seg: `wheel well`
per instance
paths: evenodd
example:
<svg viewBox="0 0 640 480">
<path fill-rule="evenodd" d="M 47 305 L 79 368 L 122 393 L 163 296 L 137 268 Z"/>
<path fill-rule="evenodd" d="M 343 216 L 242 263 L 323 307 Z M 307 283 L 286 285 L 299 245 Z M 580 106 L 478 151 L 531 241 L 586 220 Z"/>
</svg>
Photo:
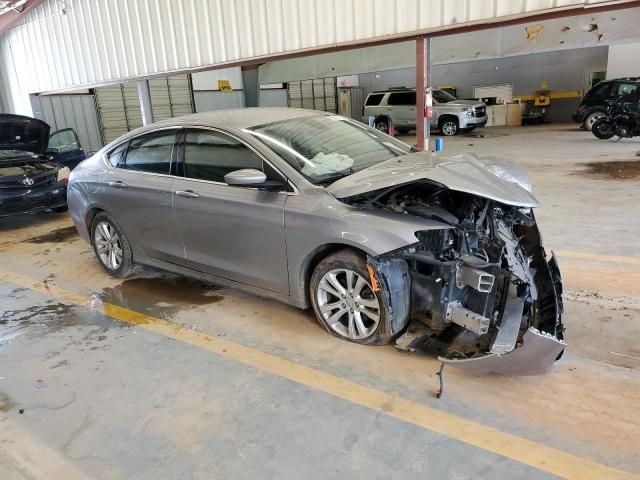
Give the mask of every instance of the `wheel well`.
<svg viewBox="0 0 640 480">
<path fill-rule="evenodd" d="M 103 211 L 105 211 L 100 208 L 94 207 L 88 211 L 85 217 L 85 224 L 91 235 L 91 226 L 93 222 L 93 220 L 97 214 Z"/>
<path fill-rule="evenodd" d="M 316 249 L 309 254 L 303 263 L 300 279 L 301 283 L 301 291 L 303 294 L 302 299 L 306 307 L 311 306 L 310 299 L 309 287 L 312 274 L 318 264 L 326 257 L 338 251 L 348 249 L 353 251 L 361 255 L 366 256 L 366 252 L 350 245 L 340 244 L 327 244 L 316 248 Z"/>
<path fill-rule="evenodd" d="M 443 114 L 438 120 L 438 125 L 441 126 L 443 122 L 450 119 L 455 120 L 455 122 L 459 124 L 459 120 L 457 116 L 450 114 Z"/>
<path fill-rule="evenodd" d="M 384 121 L 388 126 L 390 123 L 390 118 L 386 115 L 377 115 L 374 120 L 374 124 L 380 121 Z"/>
</svg>

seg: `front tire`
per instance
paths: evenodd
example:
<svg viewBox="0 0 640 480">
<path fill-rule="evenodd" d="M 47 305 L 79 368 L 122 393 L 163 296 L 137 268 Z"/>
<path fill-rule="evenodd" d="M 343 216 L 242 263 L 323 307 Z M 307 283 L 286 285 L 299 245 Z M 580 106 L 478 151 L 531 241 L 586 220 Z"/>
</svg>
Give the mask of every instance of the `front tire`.
<svg viewBox="0 0 640 480">
<path fill-rule="evenodd" d="M 316 267 L 310 280 L 310 295 L 315 315 L 321 325 L 332 335 L 351 342 L 369 345 L 381 345 L 389 343 L 392 339 L 385 327 L 390 314 L 390 309 L 386 299 L 389 295 L 384 295 L 382 291 L 374 292 L 370 282 L 370 278 L 365 259 L 352 250 L 345 249 L 332 254 L 323 259 Z M 378 286 L 384 288 L 383 281 Z"/>
<path fill-rule="evenodd" d="M 611 138 L 615 135 L 613 126 L 609 120 L 605 117 L 597 120 L 593 125 L 591 132 L 599 139 L 607 140 Z"/>
<path fill-rule="evenodd" d="M 96 215 L 92 223 L 91 234 L 91 241 L 94 251 L 99 262 L 109 275 L 118 278 L 123 278 L 129 275 L 133 267 L 133 259 L 131 246 L 127 238 L 119 227 L 111 217 L 106 212 L 101 212 Z"/>
<path fill-rule="evenodd" d="M 459 123 L 457 118 L 453 117 L 445 117 L 439 121 L 439 129 L 442 135 L 447 136 L 452 136 L 456 135 L 459 129 Z"/>
</svg>

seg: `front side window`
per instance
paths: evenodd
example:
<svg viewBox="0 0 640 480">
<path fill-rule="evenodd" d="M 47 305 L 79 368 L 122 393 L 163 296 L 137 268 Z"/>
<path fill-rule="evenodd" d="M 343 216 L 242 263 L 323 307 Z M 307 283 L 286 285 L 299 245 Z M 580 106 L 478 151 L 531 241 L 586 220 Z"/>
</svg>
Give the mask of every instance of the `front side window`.
<svg viewBox="0 0 640 480">
<path fill-rule="evenodd" d="M 629 83 L 620 83 L 615 86 L 614 92 L 614 96 L 624 96 L 632 95 L 636 94 L 637 84 Z"/>
<path fill-rule="evenodd" d="M 188 178 L 212 181 L 224 183 L 224 176 L 231 172 L 242 169 L 255 169 L 264 171 L 262 159 L 244 143 L 222 133 L 205 130 L 189 130 L 186 135 L 184 149 L 184 175 Z"/>
<path fill-rule="evenodd" d="M 253 135 L 281 157 L 311 182 L 315 184 L 324 184 L 389 159 L 407 154 L 412 150 L 409 146 L 365 125 L 337 115 L 318 115 L 282 121 L 255 127 L 244 131 Z"/>
<path fill-rule="evenodd" d="M 433 90 L 432 95 L 433 95 L 433 99 L 438 103 L 446 103 L 457 100 L 456 99 L 453 95 L 452 95 L 445 91 L 441 90 Z"/>
<path fill-rule="evenodd" d="M 48 147 L 56 149 L 58 153 L 63 153 L 80 150 L 81 148 L 76 134 L 73 129 L 65 129 L 53 133 L 50 137 Z"/>
<path fill-rule="evenodd" d="M 129 170 L 162 174 L 169 174 L 170 172 L 172 153 L 175 141 L 176 130 L 153 132 L 131 140 L 124 164 L 119 167 Z"/>
</svg>

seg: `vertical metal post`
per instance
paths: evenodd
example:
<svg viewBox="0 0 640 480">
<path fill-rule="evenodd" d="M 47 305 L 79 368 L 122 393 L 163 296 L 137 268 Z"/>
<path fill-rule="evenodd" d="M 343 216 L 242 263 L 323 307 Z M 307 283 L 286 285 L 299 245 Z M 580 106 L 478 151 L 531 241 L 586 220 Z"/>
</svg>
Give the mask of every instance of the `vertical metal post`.
<svg viewBox="0 0 640 480">
<path fill-rule="evenodd" d="M 416 39 L 416 138 L 416 147 L 420 150 L 424 150 L 429 147 L 428 143 L 430 132 L 430 123 L 429 119 L 425 117 L 425 90 L 431 86 L 430 77 L 430 37 L 421 36 Z"/>
<path fill-rule="evenodd" d="M 148 125 L 153 123 L 153 116 L 149 84 L 149 80 L 141 80 L 137 82 L 138 89 L 138 93 L 141 111 L 142 120 L 144 125 Z"/>
</svg>

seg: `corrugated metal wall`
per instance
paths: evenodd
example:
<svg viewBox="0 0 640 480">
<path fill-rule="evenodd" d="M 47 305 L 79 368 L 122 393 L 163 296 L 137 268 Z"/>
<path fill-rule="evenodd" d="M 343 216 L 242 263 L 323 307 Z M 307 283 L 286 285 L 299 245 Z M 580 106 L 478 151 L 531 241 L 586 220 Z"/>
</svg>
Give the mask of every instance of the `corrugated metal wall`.
<svg viewBox="0 0 640 480">
<path fill-rule="evenodd" d="M 12 110 L 31 109 L 26 94 L 72 87 L 85 86 L 208 65 L 220 65 L 228 62 L 347 43 L 361 43 L 391 36 L 401 36 L 418 30 L 435 29 L 498 17 L 511 16 L 567 6 L 602 3 L 606 0 L 264 0 L 47 0 L 0 37 L 0 88 L 8 89 Z"/>
<path fill-rule="evenodd" d="M 51 125 L 51 132 L 67 128 L 73 128 L 77 133 L 83 149 L 88 153 L 97 151 L 103 146 L 96 111 L 94 95 L 64 95 L 32 96 L 33 115 Z"/>
</svg>

